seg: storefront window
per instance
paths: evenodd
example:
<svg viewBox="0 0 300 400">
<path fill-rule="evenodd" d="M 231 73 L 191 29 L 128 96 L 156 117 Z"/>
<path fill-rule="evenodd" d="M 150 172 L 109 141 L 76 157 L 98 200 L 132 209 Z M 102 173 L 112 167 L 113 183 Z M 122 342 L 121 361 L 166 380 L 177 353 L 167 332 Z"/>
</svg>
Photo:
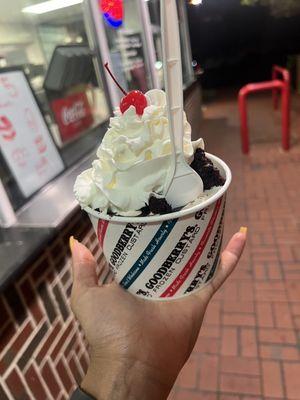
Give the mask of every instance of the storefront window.
<svg viewBox="0 0 300 400">
<path fill-rule="evenodd" d="M 1 9 L 0 24 L 0 178 L 15 211 L 21 208 L 37 191 L 67 168 L 76 163 L 99 145 L 111 112 L 111 104 L 118 105 L 122 92 L 109 80 L 101 64 L 110 61 L 112 71 L 122 87 L 127 91 L 138 89 L 144 92 L 157 86 L 163 87 L 163 76 L 159 0 L 125 0 L 121 1 L 75 0 L 0 0 Z M 178 7 L 184 87 L 188 86 L 194 79 L 192 69 L 184 1 L 178 1 Z M 15 78 L 14 72 L 18 75 L 21 96 L 17 99 L 8 99 L 12 82 Z M 2 138 L 15 132 L 25 140 L 13 146 Z M 27 99 L 31 105 L 29 112 L 24 109 Z M 30 185 L 26 183 L 29 179 L 32 170 Z M 47 149 L 47 156 L 42 152 Z"/>
<path fill-rule="evenodd" d="M 110 112 L 102 83 L 99 78 L 100 74 L 95 71 L 94 56 L 89 47 L 84 19 L 83 2 L 79 0 L 69 1 L 64 6 L 64 1 L 58 2 L 53 0 L 45 2 L 18 0 L 0 0 L 1 9 L 0 22 L 0 90 L 1 97 L 0 106 L 1 117 L 0 129 L 5 129 L 14 122 L 6 119 L 11 115 L 7 105 L 6 97 L 8 93 L 4 86 L 8 71 L 23 71 L 42 118 L 46 123 L 47 134 L 55 144 L 55 150 L 57 154 L 58 163 L 63 165 L 63 169 L 73 164 L 94 148 L 99 141 L 98 127 L 109 119 Z M 8 164 L 4 149 L 3 139 L 0 143 L 0 177 L 15 210 L 23 205 L 30 196 L 20 186 L 12 169 Z M 18 109 L 13 112 L 20 117 L 23 111 Z M 12 102 L 9 107 L 20 107 L 17 102 Z M 56 172 L 60 173 L 61 168 L 55 168 Z"/>
</svg>

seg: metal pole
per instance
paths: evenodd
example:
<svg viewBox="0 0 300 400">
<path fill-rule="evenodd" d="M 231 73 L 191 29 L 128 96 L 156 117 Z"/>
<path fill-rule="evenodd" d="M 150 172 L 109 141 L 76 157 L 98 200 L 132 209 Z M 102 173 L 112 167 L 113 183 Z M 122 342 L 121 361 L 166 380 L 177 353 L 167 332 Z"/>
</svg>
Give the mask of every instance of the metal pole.
<svg viewBox="0 0 300 400">
<path fill-rule="evenodd" d="M 282 79 L 282 84 L 281 86 L 282 96 L 282 146 L 285 151 L 289 150 L 290 144 L 290 74 L 288 70 L 279 66 L 274 65 L 272 74 L 275 75 L 275 79 L 277 79 L 277 75 L 281 73 Z M 276 106 L 278 106 L 278 99 L 276 94 Z M 276 93 L 278 93 L 277 91 L 276 89 Z"/>
<path fill-rule="evenodd" d="M 100 51 L 102 60 L 112 65 L 110 55 L 109 46 L 108 48 L 107 38 L 105 30 L 103 21 L 103 17 L 101 13 L 99 8 L 99 4 L 98 0 L 89 0 L 90 6 L 97 42 L 98 47 L 99 46 Z M 107 86 L 113 108 L 119 107 L 120 98 L 116 86 L 111 79 L 106 79 Z"/>
<path fill-rule="evenodd" d="M 149 70 L 151 75 L 151 79 L 153 88 L 160 89 L 160 83 L 158 78 L 158 74 L 155 67 L 155 62 L 157 61 L 156 56 L 153 37 L 150 18 L 148 4 L 144 1 L 138 1 L 138 5 L 142 22 L 142 27 L 144 35 L 145 43 L 145 55 L 147 62 L 147 66 Z"/>
<path fill-rule="evenodd" d="M 282 93 L 282 146 L 285 151 L 289 150 L 290 144 L 290 93 L 290 89 L 288 80 L 283 82 Z"/>
<path fill-rule="evenodd" d="M 278 91 L 275 87 L 272 91 L 272 94 L 273 106 L 276 111 L 278 108 Z M 276 80 L 277 78 L 277 72 L 275 68 L 275 66 L 273 66 L 272 69 L 272 80 Z"/>
<path fill-rule="evenodd" d="M 97 38 L 96 30 L 93 19 L 93 15 L 91 7 L 91 3 L 89 0 L 85 0 L 83 4 L 83 9 L 84 21 L 88 39 L 90 49 L 93 53 L 93 62 L 98 83 L 99 87 L 103 86 L 103 90 L 105 95 L 106 101 L 111 114 L 112 114 L 113 110 L 110 94 L 104 72 L 103 66 L 103 62 L 101 52 Z"/>
<path fill-rule="evenodd" d="M 245 94 L 242 90 L 239 92 L 239 96 L 238 100 L 239 104 L 240 120 L 241 126 L 240 130 L 242 147 L 242 151 L 245 155 L 249 153 L 249 143 L 248 124 L 247 119 L 246 98 L 246 92 Z"/>
</svg>

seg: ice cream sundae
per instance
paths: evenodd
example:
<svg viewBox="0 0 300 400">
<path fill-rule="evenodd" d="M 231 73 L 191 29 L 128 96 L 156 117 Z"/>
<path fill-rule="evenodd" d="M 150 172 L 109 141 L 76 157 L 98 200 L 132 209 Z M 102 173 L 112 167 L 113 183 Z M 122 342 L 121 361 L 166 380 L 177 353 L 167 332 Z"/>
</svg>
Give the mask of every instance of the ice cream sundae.
<svg viewBox="0 0 300 400">
<path fill-rule="evenodd" d="M 77 177 L 74 188 L 75 195 L 82 208 L 88 213 L 103 251 L 117 282 L 125 289 L 135 295 L 154 300 L 160 299 L 178 298 L 189 294 L 211 280 L 217 267 L 220 253 L 224 223 L 225 195 L 231 179 L 230 170 L 224 162 L 211 154 L 205 153 L 203 139 L 191 141 L 191 127 L 183 112 L 183 156 L 191 167 L 200 177 L 199 181 L 201 185 L 200 195 L 180 208 L 174 209 L 167 201 L 167 182 L 170 177 L 173 153 L 172 143 L 170 139 L 167 97 L 163 90 L 153 89 L 144 94 L 138 91 L 124 92 L 124 96 L 110 121 L 109 127 L 97 151 L 97 157 L 88 170 L 84 171 Z"/>
</svg>

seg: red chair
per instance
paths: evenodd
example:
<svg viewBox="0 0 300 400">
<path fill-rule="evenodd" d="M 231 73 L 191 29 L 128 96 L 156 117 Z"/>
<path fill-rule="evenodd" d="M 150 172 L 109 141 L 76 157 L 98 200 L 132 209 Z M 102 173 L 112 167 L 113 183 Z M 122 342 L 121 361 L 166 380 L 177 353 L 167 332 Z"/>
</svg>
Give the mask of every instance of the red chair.
<svg viewBox="0 0 300 400">
<path fill-rule="evenodd" d="M 278 92 L 281 92 L 282 118 L 282 146 L 284 150 L 289 150 L 290 144 L 290 74 L 288 70 L 277 66 L 273 66 L 272 73 L 272 81 L 268 81 L 259 83 L 251 83 L 244 86 L 239 92 L 238 100 L 239 104 L 240 119 L 241 125 L 241 137 L 242 151 L 245 155 L 249 153 L 249 134 L 247 118 L 247 106 L 246 99 L 248 94 L 250 93 L 268 90 L 272 90 L 272 93 L 274 109 L 278 109 Z M 277 79 L 279 74 L 282 76 L 282 80 Z"/>
</svg>

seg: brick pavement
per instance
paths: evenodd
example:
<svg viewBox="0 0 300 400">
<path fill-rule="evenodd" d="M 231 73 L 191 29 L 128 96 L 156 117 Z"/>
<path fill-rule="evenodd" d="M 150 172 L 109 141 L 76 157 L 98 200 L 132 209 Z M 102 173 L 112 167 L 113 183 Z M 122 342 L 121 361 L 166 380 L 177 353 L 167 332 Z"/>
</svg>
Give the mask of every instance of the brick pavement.
<svg viewBox="0 0 300 400">
<path fill-rule="evenodd" d="M 204 111 L 204 118 L 199 129 L 207 144 L 207 150 L 218 155 L 228 162 L 233 172 L 233 181 L 228 198 L 226 222 L 225 241 L 244 224 L 249 228 L 248 243 L 239 266 L 223 288 L 215 296 L 208 308 L 202 330 L 193 352 L 177 381 L 170 400 L 249 400 L 300 399 L 300 217 L 300 125 L 296 113 L 298 106 L 295 99 L 293 105 L 293 147 L 289 153 L 284 153 L 280 148 L 279 114 L 273 114 L 268 96 L 250 99 L 251 111 L 250 135 L 255 142 L 251 146 L 251 156 L 242 156 L 240 149 L 238 116 L 235 98 L 222 98 L 210 104 Z M 265 131 L 267 140 L 263 140 Z"/>
</svg>

